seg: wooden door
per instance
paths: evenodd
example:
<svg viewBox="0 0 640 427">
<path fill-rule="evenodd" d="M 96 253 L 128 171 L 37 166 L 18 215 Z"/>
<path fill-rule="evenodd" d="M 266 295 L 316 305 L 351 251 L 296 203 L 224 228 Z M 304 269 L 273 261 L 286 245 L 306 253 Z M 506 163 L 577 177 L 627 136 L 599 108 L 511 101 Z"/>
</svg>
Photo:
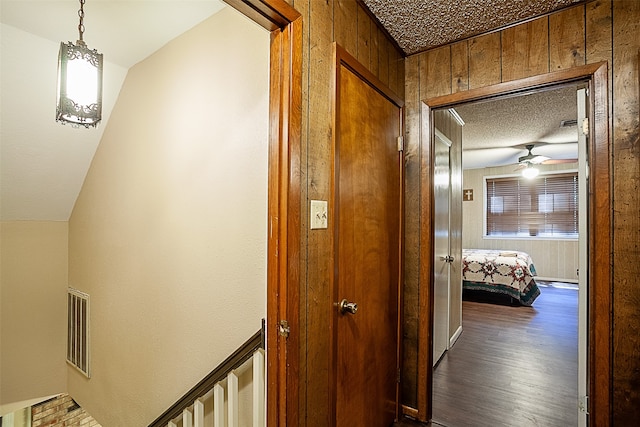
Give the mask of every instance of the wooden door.
<svg viewBox="0 0 640 427">
<path fill-rule="evenodd" d="M 389 96 L 372 82 L 354 60 L 337 47 L 335 164 L 334 169 L 335 200 L 334 209 L 335 220 L 334 237 L 335 252 L 334 285 L 334 323 L 335 426 L 367 425 L 389 427 L 396 417 L 397 405 L 399 360 L 398 354 L 401 233 L 402 155 L 398 148 L 398 138 L 401 134 L 401 104 Z M 353 313 L 338 306 L 342 301 L 357 304 L 357 311 Z"/>
</svg>

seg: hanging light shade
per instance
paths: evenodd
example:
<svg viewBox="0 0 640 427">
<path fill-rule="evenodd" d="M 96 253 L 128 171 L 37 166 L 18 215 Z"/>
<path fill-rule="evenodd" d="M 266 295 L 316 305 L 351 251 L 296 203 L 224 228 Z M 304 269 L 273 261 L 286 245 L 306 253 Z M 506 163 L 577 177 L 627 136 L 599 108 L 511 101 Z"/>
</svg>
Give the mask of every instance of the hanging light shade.
<svg viewBox="0 0 640 427">
<path fill-rule="evenodd" d="M 79 0 L 80 6 L 78 13 L 80 20 L 78 27 L 79 37 L 75 45 L 71 42 L 60 44 L 58 63 L 58 75 L 56 121 L 64 124 L 69 123 L 77 126 L 94 127 L 100 122 L 102 113 L 102 90 L 103 56 L 94 49 L 89 49 L 83 39 L 84 26 L 83 22 L 84 16 L 84 7 L 85 0 Z"/>
</svg>

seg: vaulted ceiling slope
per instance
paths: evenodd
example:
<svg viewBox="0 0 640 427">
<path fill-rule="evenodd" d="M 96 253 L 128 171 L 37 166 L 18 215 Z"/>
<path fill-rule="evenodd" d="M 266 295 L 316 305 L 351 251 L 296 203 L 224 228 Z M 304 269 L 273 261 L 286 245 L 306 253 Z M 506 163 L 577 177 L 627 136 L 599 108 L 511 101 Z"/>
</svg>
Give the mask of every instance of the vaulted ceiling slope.
<svg viewBox="0 0 640 427">
<path fill-rule="evenodd" d="M 409 55 L 500 28 L 516 22 L 525 20 L 578 3 L 586 0 L 362 0 L 382 24 L 403 51 Z"/>
<path fill-rule="evenodd" d="M 87 129 L 61 125 L 55 122 L 57 57 L 60 42 L 77 41 L 79 0 L 0 0 L 1 54 L 0 183 L 0 220 L 42 220 L 67 221 L 72 210 L 129 68 L 149 56 L 173 39 L 219 11 L 225 5 L 219 0 L 184 0 L 138 1 L 87 0 L 85 6 L 85 28 L 84 39 L 89 47 L 104 54 L 103 119 L 97 128 Z"/>
</svg>

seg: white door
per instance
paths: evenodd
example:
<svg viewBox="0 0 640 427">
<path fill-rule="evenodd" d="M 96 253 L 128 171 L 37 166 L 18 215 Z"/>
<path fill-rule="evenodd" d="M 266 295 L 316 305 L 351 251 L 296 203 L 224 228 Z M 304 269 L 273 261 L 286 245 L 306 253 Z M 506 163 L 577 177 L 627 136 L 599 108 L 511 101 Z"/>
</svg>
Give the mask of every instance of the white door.
<svg viewBox="0 0 640 427">
<path fill-rule="evenodd" d="M 451 141 L 436 128 L 434 154 L 435 161 L 434 170 L 434 198 L 435 202 L 434 211 L 434 300 L 433 337 L 433 366 L 437 363 L 447 349 L 449 341 L 449 304 L 450 270 L 451 260 L 450 251 L 450 153 Z"/>
<path fill-rule="evenodd" d="M 588 160 L 587 137 L 583 128 L 587 115 L 587 102 L 586 89 L 582 88 L 577 90 L 578 158 L 579 244 L 579 273 L 578 336 L 578 427 L 587 427 L 587 354 L 588 332 L 588 229 Z"/>
</svg>

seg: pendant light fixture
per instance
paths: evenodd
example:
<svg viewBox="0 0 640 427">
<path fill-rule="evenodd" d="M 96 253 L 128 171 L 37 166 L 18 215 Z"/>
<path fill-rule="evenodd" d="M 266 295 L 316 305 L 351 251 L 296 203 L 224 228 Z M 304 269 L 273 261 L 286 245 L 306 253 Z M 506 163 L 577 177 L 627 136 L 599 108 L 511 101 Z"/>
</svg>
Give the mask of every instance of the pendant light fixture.
<svg viewBox="0 0 640 427">
<path fill-rule="evenodd" d="M 84 28 L 84 8 L 85 0 L 79 0 L 80 8 L 78 12 L 79 20 L 78 30 L 79 38 L 75 44 L 61 42 L 59 50 L 56 121 L 64 124 L 70 123 L 76 126 L 95 127 L 101 119 L 102 109 L 102 90 L 103 56 L 94 49 L 89 49 L 83 39 Z"/>
</svg>

